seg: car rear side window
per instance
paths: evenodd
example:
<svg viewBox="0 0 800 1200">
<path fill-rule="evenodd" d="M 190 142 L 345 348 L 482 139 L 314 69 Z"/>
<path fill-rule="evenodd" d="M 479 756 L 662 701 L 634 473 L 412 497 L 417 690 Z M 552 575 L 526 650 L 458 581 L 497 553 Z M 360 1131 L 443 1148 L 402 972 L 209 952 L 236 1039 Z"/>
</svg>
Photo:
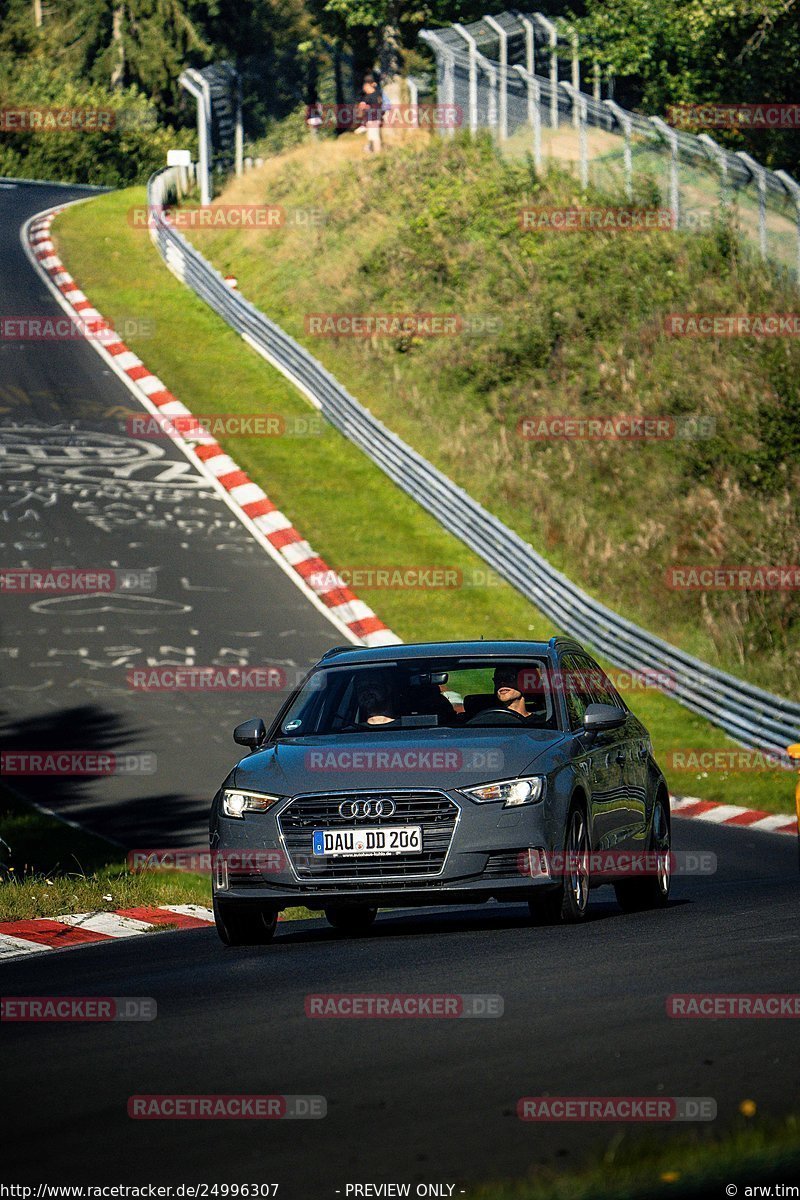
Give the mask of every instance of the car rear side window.
<svg viewBox="0 0 800 1200">
<path fill-rule="evenodd" d="M 581 670 L 577 656 L 568 654 L 561 658 L 561 679 L 570 727 L 574 729 L 581 726 L 587 706 L 594 702 L 594 697 L 588 683 Z"/>
</svg>

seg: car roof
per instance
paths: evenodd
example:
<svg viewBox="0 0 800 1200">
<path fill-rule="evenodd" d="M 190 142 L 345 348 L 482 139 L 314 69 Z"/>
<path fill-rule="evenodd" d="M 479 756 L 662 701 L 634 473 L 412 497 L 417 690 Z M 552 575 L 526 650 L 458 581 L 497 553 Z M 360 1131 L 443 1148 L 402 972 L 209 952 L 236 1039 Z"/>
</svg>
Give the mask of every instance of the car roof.
<svg viewBox="0 0 800 1200">
<path fill-rule="evenodd" d="M 548 641 L 496 640 L 471 640 L 465 641 L 408 643 L 375 647 L 336 647 L 326 652 L 318 665 L 361 665 L 400 661 L 407 659 L 461 657 L 477 656 L 484 658 L 527 658 L 536 656 L 545 657 L 557 646 L 561 648 L 583 649 L 571 639 L 553 637 Z"/>
</svg>

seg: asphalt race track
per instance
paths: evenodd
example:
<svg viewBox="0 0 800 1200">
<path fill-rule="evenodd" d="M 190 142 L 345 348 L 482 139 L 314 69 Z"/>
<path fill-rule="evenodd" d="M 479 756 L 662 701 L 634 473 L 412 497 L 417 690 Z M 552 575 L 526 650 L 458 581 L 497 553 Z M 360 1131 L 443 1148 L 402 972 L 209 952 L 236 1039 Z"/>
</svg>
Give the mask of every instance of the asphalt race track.
<svg viewBox="0 0 800 1200">
<path fill-rule="evenodd" d="M 282 1200 L 331 1200 L 351 1183 L 456 1184 L 455 1197 L 479 1180 L 520 1176 L 535 1165 L 576 1166 L 590 1147 L 606 1147 L 621 1125 L 522 1123 L 515 1112 L 522 1096 L 712 1097 L 722 1126 L 733 1122 L 742 1099 L 754 1099 L 762 1115 L 797 1111 L 800 1034 L 794 1020 L 676 1020 L 666 1016 L 666 996 L 677 992 L 797 992 L 799 876 L 795 839 L 676 820 L 675 849 L 714 852 L 716 874 L 676 878 L 667 911 L 623 916 L 608 888 L 595 893 L 585 926 L 533 929 L 523 907 L 499 906 L 382 914 L 369 936 L 348 940 L 318 921 L 282 924 L 271 947 L 225 950 L 212 929 L 136 938 L 12 960 L 2 970 L 3 995 L 148 996 L 157 1000 L 158 1019 L 144 1023 L 2 1025 L 4 1096 L 2 1174 L 6 1183 L 279 1183 Z M 229 728 L 239 719 L 277 703 L 275 696 L 138 694 L 126 688 L 125 669 L 149 656 L 160 661 L 191 645 L 198 664 L 247 647 L 251 663 L 307 664 L 341 638 L 184 464 L 166 442 L 159 463 L 127 478 L 123 500 L 114 492 L 114 465 L 89 449 L 123 437 L 115 409 L 131 410 L 132 400 L 83 342 L 0 344 L 4 443 L 15 451 L 2 462 L 4 565 L 118 565 L 159 570 L 156 598 L 170 602 L 170 611 L 75 607 L 67 622 L 25 596 L 9 601 L 4 643 L 10 703 L 3 740 L 7 746 L 92 745 L 158 754 L 158 772 L 151 777 L 115 777 L 52 790 L 48 803 L 131 846 L 186 845 L 201 837 L 209 794 L 235 756 Z M 319 1121 L 136 1121 L 127 1116 L 128 1097 L 163 1093 L 324 1095 L 328 1115 Z M 305 996 L 318 993 L 482 993 L 502 996 L 504 1012 L 498 1019 L 322 1020 L 305 1016 Z M 4 314 L 47 314 L 57 308 L 18 247 L 22 218 L 70 195 L 65 190 L 22 186 L 1 192 L 0 261 Z M 59 433 L 78 430 L 88 453 L 63 465 Z M 156 485 L 158 470 L 178 462 L 179 487 Z M 670 1137 L 694 1125 L 650 1126 L 649 1135 Z M 46 446 L 32 463 L 25 447 Z M 178 524 L 199 521 L 196 536 Z"/>
<path fill-rule="evenodd" d="M 2 670 L 6 710 L 2 715 L 3 748 L 109 750 L 122 755 L 155 755 L 156 771 L 94 780 L 15 780 L 15 786 L 66 815 L 132 846 L 189 845 L 202 841 L 210 798 L 237 757 L 230 730 L 243 718 L 273 713 L 286 692 L 140 692 L 128 687 L 128 670 L 149 665 L 275 666 L 291 676 L 346 639 L 254 540 L 217 493 L 169 441 L 127 437 L 126 416 L 144 411 L 83 338 L 69 341 L 0 341 L 0 551 L 4 568 L 62 566 L 155 572 L 156 590 L 89 596 L 4 595 Z M 60 308 L 25 256 L 18 235 L 25 218 L 86 191 L 21 184 L 0 190 L 0 316 L 64 316 Z"/>
</svg>

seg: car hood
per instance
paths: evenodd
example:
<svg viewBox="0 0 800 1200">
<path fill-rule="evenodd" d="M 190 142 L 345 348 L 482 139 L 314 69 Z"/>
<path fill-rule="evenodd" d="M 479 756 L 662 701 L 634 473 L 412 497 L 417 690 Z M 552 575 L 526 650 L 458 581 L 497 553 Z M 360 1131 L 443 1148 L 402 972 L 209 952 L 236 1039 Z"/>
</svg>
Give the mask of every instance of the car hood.
<svg viewBox="0 0 800 1200">
<path fill-rule="evenodd" d="M 243 759 L 235 769 L 234 786 L 283 795 L 295 795 L 308 792 L 414 788 L 450 790 L 529 773 L 547 773 L 553 750 L 565 740 L 563 732 L 537 729 L 532 730 L 474 729 L 468 733 L 446 729 L 429 729 L 417 737 L 403 731 L 320 737 L 307 737 L 282 740 Z"/>
</svg>

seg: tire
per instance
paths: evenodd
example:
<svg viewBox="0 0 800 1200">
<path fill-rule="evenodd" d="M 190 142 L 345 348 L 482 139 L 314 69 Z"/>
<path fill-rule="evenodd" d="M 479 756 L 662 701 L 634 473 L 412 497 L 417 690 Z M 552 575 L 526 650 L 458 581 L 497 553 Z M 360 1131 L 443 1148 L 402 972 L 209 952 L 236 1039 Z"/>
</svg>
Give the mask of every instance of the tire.
<svg viewBox="0 0 800 1200">
<path fill-rule="evenodd" d="M 331 906 L 324 909 L 325 916 L 331 926 L 335 929 L 351 935 L 359 935 L 367 932 L 377 916 L 377 907 L 371 907 L 365 904 L 353 904 L 355 905 Z"/>
<path fill-rule="evenodd" d="M 636 879 L 622 881 L 614 885 L 618 903 L 625 913 L 665 907 L 668 903 L 671 879 L 670 851 L 671 847 L 669 818 L 664 796 L 660 792 L 655 801 L 649 849 L 660 856 L 656 874 Z"/>
<path fill-rule="evenodd" d="M 258 904 L 219 899 L 215 897 L 213 903 L 215 922 L 218 935 L 223 943 L 228 946 L 262 945 L 270 942 L 275 934 L 278 913 Z"/>
<path fill-rule="evenodd" d="M 586 918 L 590 890 L 589 861 L 590 847 L 586 812 L 583 804 L 572 804 L 568 817 L 564 858 L 564 873 L 557 887 L 549 889 L 538 898 L 530 898 L 529 909 L 533 923 L 542 925 L 579 923 Z"/>
</svg>

